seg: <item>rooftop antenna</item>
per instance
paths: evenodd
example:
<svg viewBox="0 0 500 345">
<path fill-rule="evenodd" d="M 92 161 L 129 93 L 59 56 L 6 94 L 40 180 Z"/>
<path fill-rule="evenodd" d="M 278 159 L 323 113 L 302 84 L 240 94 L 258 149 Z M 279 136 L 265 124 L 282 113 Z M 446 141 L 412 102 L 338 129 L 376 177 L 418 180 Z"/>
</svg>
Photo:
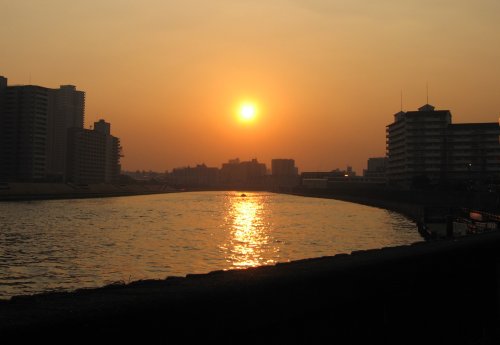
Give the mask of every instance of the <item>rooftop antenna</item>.
<svg viewBox="0 0 500 345">
<path fill-rule="evenodd" d="M 29 72 L 29 85 L 31 85 L 31 72 Z"/>
<path fill-rule="evenodd" d="M 403 92 L 401 88 L 400 100 L 400 104 L 401 112 L 403 111 Z"/>
<path fill-rule="evenodd" d="M 426 82 L 426 96 L 427 102 L 425 103 L 429 104 L 429 93 L 428 82 Z"/>
</svg>

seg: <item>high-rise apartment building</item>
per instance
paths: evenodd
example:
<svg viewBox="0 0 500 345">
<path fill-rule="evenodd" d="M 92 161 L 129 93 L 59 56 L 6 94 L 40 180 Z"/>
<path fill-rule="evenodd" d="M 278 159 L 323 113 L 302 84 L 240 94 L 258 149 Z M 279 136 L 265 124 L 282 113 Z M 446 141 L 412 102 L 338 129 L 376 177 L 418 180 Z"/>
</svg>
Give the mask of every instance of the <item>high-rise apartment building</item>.
<svg viewBox="0 0 500 345">
<path fill-rule="evenodd" d="M 94 122 L 94 130 L 100 133 L 107 135 L 111 135 L 111 124 L 107 122 L 102 119 L 98 120 L 100 121 Z"/>
<path fill-rule="evenodd" d="M 110 134 L 110 124 L 102 120 L 95 123 L 95 131 L 84 129 L 85 103 L 85 93 L 76 89 L 74 85 L 63 85 L 58 89 L 54 89 L 31 85 L 8 86 L 7 78 L 0 77 L 0 182 L 17 181 L 55 181 L 59 182 L 72 180 L 82 182 L 116 182 L 120 172 L 120 140 Z"/>
<path fill-rule="evenodd" d="M 120 166 L 121 148 L 119 139 L 110 134 L 110 124 L 100 119 L 99 121 L 94 123 L 94 129 L 73 128 L 69 130 L 68 135 L 67 164 L 67 179 L 72 182 L 81 184 L 98 183 L 114 183 L 118 181 L 120 170 Z"/>
<path fill-rule="evenodd" d="M 448 178 L 458 180 L 470 180 L 488 182 L 498 181 L 500 178 L 500 145 L 499 141 L 500 129 L 499 123 L 479 123 L 457 124 L 451 124 L 448 129 L 447 138 L 447 172 Z"/>
<path fill-rule="evenodd" d="M 0 76 L 0 177 L 6 181 L 25 181 L 64 180 L 67 139 L 67 132 L 69 128 L 76 127 L 83 128 L 84 112 L 84 92 L 76 90 L 74 86 L 62 86 L 58 89 L 54 89 L 32 85 L 19 85 L 9 86 L 6 78 Z"/>
<path fill-rule="evenodd" d="M 0 174 L 3 180 L 35 181 L 45 179 L 47 175 L 48 138 L 49 122 L 49 89 L 37 86 L 7 86 L 5 77 L 0 92 L 1 103 L 0 114 Z"/>
<path fill-rule="evenodd" d="M 47 171 L 48 175 L 57 178 L 65 175 L 67 150 L 67 141 L 68 129 L 73 128 L 84 128 L 85 94 L 83 91 L 78 91 L 74 85 L 63 85 L 58 89 L 49 89 L 49 117 L 48 154 Z"/>
<path fill-rule="evenodd" d="M 444 184 L 457 182 L 470 179 L 486 181 L 497 180 L 500 176 L 500 145 L 498 139 L 500 128 L 498 123 L 486 123 L 452 124 L 450 110 L 437 110 L 432 106 L 427 104 L 415 111 L 399 112 L 395 115 L 394 122 L 388 125 L 386 129 L 388 167 L 387 174 L 389 183 L 409 186 L 418 180 Z"/>
</svg>

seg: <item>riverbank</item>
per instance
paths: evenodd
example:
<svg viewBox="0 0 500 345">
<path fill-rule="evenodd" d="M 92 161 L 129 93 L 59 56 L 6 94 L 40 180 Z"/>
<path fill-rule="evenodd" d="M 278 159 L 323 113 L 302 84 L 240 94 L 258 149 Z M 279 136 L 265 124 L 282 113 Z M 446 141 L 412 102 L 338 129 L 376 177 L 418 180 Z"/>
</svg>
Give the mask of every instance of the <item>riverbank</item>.
<svg viewBox="0 0 500 345">
<path fill-rule="evenodd" d="M 0 186 L 0 201 L 19 201 L 40 200 L 63 199 L 93 198 L 127 196 L 155 194 L 177 192 L 179 191 L 165 185 L 157 184 L 133 184 L 129 185 L 99 184 L 93 184 L 79 185 L 59 183 L 8 183 Z"/>
<path fill-rule="evenodd" d="M 323 198 L 334 199 L 349 202 L 380 208 L 399 213 L 416 222 L 420 220 L 424 215 L 426 205 L 414 203 L 402 202 L 394 201 L 381 198 L 374 198 L 358 196 L 352 196 L 334 193 L 319 193 L 312 191 L 306 191 L 302 190 L 288 193 L 285 194 L 307 197 Z"/>
<path fill-rule="evenodd" d="M 48 339 L 59 341 L 74 339 L 90 341 L 110 337 L 115 341 L 133 338 L 156 339 L 175 344 L 208 342 L 227 343 L 356 343 L 367 341 L 388 344 L 489 344 L 498 341 L 499 287 L 498 264 L 500 257 L 500 233 L 496 232 L 453 240 L 431 242 L 405 246 L 357 252 L 347 255 L 304 260 L 243 270 L 219 271 L 205 274 L 113 285 L 102 288 L 65 293 L 18 297 L 0 303 L 0 334 L 5 337 L 14 336 L 18 339 L 35 336 L 39 340 Z"/>
<path fill-rule="evenodd" d="M 397 189 L 386 186 L 357 183 L 343 183 L 339 182 L 330 184 L 328 188 L 309 188 L 301 186 L 294 188 L 288 193 L 296 195 L 325 198 L 330 198 L 357 203 L 382 208 L 400 213 L 415 221 L 419 221 L 426 215 L 427 211 L 431 211 L 435 215 L 440 215 L 444 216 L 453 212 L 459 209 L 466 208 L 492 213 L 497 213 L 500 206 L 498 195 L 495 190 L 463 190 L 419 189 L 411 190 Z"/>
</svg>

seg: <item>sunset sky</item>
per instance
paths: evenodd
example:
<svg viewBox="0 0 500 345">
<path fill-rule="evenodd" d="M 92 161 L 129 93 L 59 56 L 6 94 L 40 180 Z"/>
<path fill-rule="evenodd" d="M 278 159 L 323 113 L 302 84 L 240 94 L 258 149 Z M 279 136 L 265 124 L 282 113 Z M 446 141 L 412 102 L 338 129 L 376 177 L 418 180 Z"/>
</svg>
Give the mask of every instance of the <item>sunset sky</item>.
<svg viewBox="0 0 500 345">
<path fill-rule="evenodd" d="M 403 90 L 403 110 L 413 110 L 426 103 L 426 83 L 429 87 L 429 102 L 439 109 L 451 109 L 454 122 L 496 122 L 500 114 L 500 0 L 488 0 L 163 0 L 0 0 L 0 74 L 8 78 L 10 84 L 33 84 L 52 87 L 71 83 L 86 92 L 86 127 L 101 117 L 112 123 L 112 134 L 120 138 L 124 149 L 123 168 L 129 170 L 143 169 L 160 171 L 200 163 L 217 166 L 231 158 L 250 159 L 255 157 L 269 165 L 272 158 L 294 158 L 301 171 L 353 167 L 360 174 L 368 157 L 385 155 L 385 126 L 393 121 L 393 114 L 400 110 L 400 95 Z M 254 121 L 238 121 L 236 108 L 246 101 L 258 107 Z"/>
</svg>

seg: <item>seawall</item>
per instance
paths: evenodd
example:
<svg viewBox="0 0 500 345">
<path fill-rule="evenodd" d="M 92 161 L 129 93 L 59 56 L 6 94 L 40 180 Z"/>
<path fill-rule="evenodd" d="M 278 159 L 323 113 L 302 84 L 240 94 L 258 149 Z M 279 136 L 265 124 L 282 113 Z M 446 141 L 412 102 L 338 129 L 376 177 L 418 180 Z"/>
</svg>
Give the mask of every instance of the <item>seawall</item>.
<svg viewBox="0 0 500 345">
<path fill-rule="evenodd" d="M 297 195 L 330 198 L 358 203 L 387 209 L 403 214 L 416 221 L 421 219 L 428 209 L 434 214 L 438 213 L 449 214 L 454 210 L 465 208 L 480 210 L 497 214 L 500 207 L 500 200 L 495 190 L 484 190 L 480 191 L 464 190 L 406 190 L 396 189 L 382 185 L 361 183 L 341 182 L 329 183 L 328 188 L 309 188 L 302 186 L 293 188 L 289 193 Z"/>
<path fill-rule="evenodd" d="M 0 185 L 0 201 L 19 201 L 40 200 L 63 199 L 93 198 L 112 197 L 140 195 L 168 193 L 178 191 L 165 185 L 156 185 L 138 184 L 126 185 L 100 184 L 78 185 L 59 183 L 11 183 L 6 185 Z"/>
<path fill-rule="evenodd" d="M 396 201 L 381 197 L 379 198 L 375 198 L 367 196 L 352 195 L 332 192 L 326 193 L 319 193 L 312 191 L 303 191 L 290 192 L 285 194 L 288 194 L 306 197 L 328 198 L 361 204 L 369 206 L 381 208 L 402 214 L 415 221 L 421 219 L 424 214 L 425 205 L 404 201 Z"/>
<path fill-rule="evenodd" d="M 420 243 L 415 245 L 356 252 L 346 255 L 304 260 L 238 271 L 217 272 L 163 280 L 135 282 L 127 285 L 113 285 L 98 289 L 14 298 L 0 303 L 0 334 L 5 337 L 15 336 L 19 339 L 34 336 L 39 340 L 64 341 L 70 339 L 93 341 L 109 337 L 115 341 L 139 338 L 145 341 L 159 337 L 164 343 L 215 343 L 334 344 L 370 343 L 395 344 L 497 344 L 499 323 L 500 233 L 496 232 L 450 240 Z"/>
</svg>

